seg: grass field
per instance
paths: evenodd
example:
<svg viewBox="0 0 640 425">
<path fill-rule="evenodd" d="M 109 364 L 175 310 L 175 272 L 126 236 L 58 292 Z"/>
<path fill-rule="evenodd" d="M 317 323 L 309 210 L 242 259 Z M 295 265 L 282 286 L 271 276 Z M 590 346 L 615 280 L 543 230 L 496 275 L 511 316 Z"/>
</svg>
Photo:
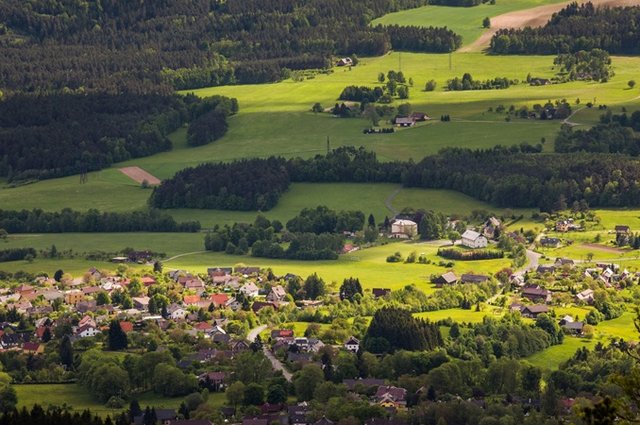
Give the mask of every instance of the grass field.
<svg viewBox="0 0 640 425">
<path fill-rule="evenodd" d="M 18 398 L 18 408 L 24 406 L 28 408 L 37 403 L 44 406 L 65 404 L 71 407 L 74 412 L 89 409 L 94 413 L 102 416 L 111 415 L 118 415 L 124 409 L 114 409 L 108 408 L 96 400 L 82 387 L 78 384 L 45 384 L 23 385 L 14 385 Z M 173 408 L 177 410 L 184 398 L 180 397 L 172 398 L 161 397 L 152 392 L 148 392 L 136 396 L 143 410 L 146 406 L 154 406 L 158 408 Z M 218 407 L 222 406 L 225 400 L 224 393 L 210 393 L 208 402 L 211 406 Z"/>
<path fill-rule="evenodd" d="M 544 148 L 550 151 L 560 123 L 516 119 L 506 123 L 502 114 L 487 112 L 489 107 L 543 103 L 550 99 L 581 99 L 583 105 L 587 101 L 632 107 L 640 105 L 637 98 L 640 90 L 627 90 L 626 83 L 640 66 L 640 57 L 613 57 L 616 76 L 606 84 L 579 82 L 551 86 L 533 87 L 522 84 L 503 90 L 448 92 L 442 89 L 448 79 L 472 71 L 474 78 L 483 79 L 501 76 L 523 80 L 528 72 L 535 76 L 548 77 L 554 74 L 551 56 L 489 56 L 478 53 L 453 53 L 449 70 L 449 55 L 402 53 L 402 71 L 414 80 L 409 101 L 415 110 L 422 110 L 437 118 L 427 124 L 386 135 L 363 135 L 361 129 L 370 125 L 365 119 L 337 119 L 325 114 L 315 114 L 308 111 L 313 103 L 318 102 L 325 106 L 333 105 L 344 87 L 351 84 L 373 85 L 377 83 L 377 73 L 399 68 L 399 53 L 391 53 L 382 57 L 366 58 L 352 70 L 337 68 L 334 73 L 296 82 L 289 80 L 274 84 L 215 87 L 194 91 L 201 96 L 219 94 L 238 97 L 241 112 L 230 119 L 230 130 L 225 137 L 209 145 L 193 148 L 186 145 L 184 128 L 170 136 L 175 146 L 172 151 L 117 164 L 112 168 L 88 174 L 88 183 L 80 184 L 77 176 L 44 181 L 16 188 L 0 187 L 0 204 L 5 208 L 38 208 L 58 210 L 64 207 L 79 209 L 96 208 L 101 210 L 120 211 L 145 208 L 150 191 L 144 190 L 115 168 L 126 166 L 139 166 L 161 179 L 171 177 L 177 170 L 207 161 L 229 160 L 244 157 L 275 155 L 308 157 L 326 151 L 326 138 L 330 138 L 331 147 L 346 145 L 363 146 L 374 151 L 384 160 L 419 158 L 448 146 L 487 148 L 497 144 L 508 145 L 524 142 L 537 143 L 544 137 L 547 141 Z M 175 211 L 176 216 L 182 219 L 199 218 L 206 225 L 216 222 L 228 222 L 243 214 L 233 212 L 232 219 L 225 213 L 194 211 Z M 583 109 L 573 119 L 579 122 L 583 115 L 586 125 L 595 122 L 599 113 Z M 439 86 L 435 92 L 422 92 L 425 81 L 434 78 Z M 366 198 L 364 192 L 353 198 L 345 188 L 343 200 Z M 437 119 L 442 113 L 451 115 L 452 121 L 444 124 Z M 384 211 L 382 204 L 376 199 L 370 211 Z M 308 199 L 331 199 L 313 194 Z M 308 206 L 307 200 L 302 199 L 301 205 Z M 278 218 L 277 208 L 273 216 Z"/>
<path fill-rule="evenodd" d="M 566 0 L 499 0 L 493 5 L 486 3 L 473 7 L 425 6 L 418 8 L 388 14 L 373 21 L 371 25 L 400 25 L 428 27 L 445 25 L 463 38 L 463 45 L 470 43 L 479 37 L 485 31 L 481 23 L 485 17 L 493 17 L 504 13 L 531 8 L 548 4 L 559 3 Z"/>
<path fill-rule="evenodd" d="M 586 347 L 592 350 L 596 343 L 596 340 L 590 340 L 581 338 L 569 337 L 565 337 L 563 344 L 553 346 L 526 358 L 528 362 L 543 369 L 555 370 L 563 362 L 569 359 L 579 348 Z"/>
</svg>

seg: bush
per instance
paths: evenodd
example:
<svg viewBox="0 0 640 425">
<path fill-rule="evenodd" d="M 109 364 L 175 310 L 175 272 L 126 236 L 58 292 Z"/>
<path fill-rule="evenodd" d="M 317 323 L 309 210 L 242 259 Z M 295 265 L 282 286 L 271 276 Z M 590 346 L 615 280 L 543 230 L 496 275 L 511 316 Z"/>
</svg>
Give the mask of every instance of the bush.
<svg viewBox="0 0 640 425">
<path fill-rule="evenodd" d="M 401 262 L 403 258 L 400 252 L 397 252 L 392 255 L 388 256 L 386 259 L 387 262 L 392 263 Z"/>
</svg>

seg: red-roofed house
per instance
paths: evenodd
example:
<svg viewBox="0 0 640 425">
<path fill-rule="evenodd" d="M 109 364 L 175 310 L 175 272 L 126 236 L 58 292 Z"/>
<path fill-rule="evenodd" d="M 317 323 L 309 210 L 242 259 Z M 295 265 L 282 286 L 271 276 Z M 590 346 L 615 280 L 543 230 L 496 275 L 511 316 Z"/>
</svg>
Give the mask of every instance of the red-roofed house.
<svg viewBox="0 0 640 425">
<path fill-rule="evenodd" d="M 120 326 L 122 330 L 126 333 L 132 332 L 133 330 L 133 323 L 132 323 L 128 321 L 120 321 Z"/>
<path fill-rule="evenodd" d="M 146 287 L 156 284 L 157 282 L 155 278 L 151 276 L 145 276 L 140 279 L 140 280 L 142 284 Z"/>
<path fill-rule="evenodd" d="M 217 294 L 213 294 L 209 297 L 213 303 L 215 307 L 224 307 L 229 300 L 229 296 L 227 294 L 219 293 Z"/>
<path fill-rule="evenodd" d="M 201 299 L 199 295 L 185 295 L 183 299 L 184 300 L 184 304 L 187 305 L 197 304 Z"/>
<path fill-rule="evenodd" d="M 42 354 L 44 351 L 44 345 L 40 344 L 36 342 L 25 342 L 22 347 L 22 351 L 25 353 L 36 354 Z"/>
</svg>

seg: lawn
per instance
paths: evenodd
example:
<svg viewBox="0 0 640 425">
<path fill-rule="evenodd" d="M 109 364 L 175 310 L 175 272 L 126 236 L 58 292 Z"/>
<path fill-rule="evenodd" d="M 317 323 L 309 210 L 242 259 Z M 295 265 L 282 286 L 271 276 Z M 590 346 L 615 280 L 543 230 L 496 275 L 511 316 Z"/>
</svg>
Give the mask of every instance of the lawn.
<svg viewBox="0 0 640 425">
<path fill-rule="evenodd" d="M 592 350 L 596 342 L 594 339 L 590 340 L 581 338 L 571 337 L 565 337 L 563 344 L 552 346 L 544 350 L 526 358 L 527 361 L 536 366 L 546 370 L 556 370 L 561 363 L 569 359 L 579 348 L 586 347 Z"/>
<path fill-rule="evenodd" d="M 432 26 L 446 26 L 463 37 L 463 44 L 469 44 L 478 38 L 483 32 L 482 22 L 485 17 L 493 17 L 504 13 L 531 8 L 548 4 L 559 3 L 567 0 L 499 0 L 493 5 L 486 3 L 473 7 L 426 6 L 388 14 L 373 21 L 371 25 L 390 25 L 394 24 L 398 25 L 417 26 L 427 27 Z"/>
<path fill-rule="evenodd" d="M 502 314 L 499 309 L 486 309 L 477 313 L 474 309 L 469 310 L 459 309 L 445 309 L 447 310 L 442 310 L 418 313 L 414 314 L 414 317 L 425 319 L 435 322 L 447 319 L 451 319 L 455 322 L 462 323 L 481 323 L 486 316 L 497 318 L 501 318 Z"/>
<path fill-rule="evenodd" d="M 123 409 L 112 409 L 97 401 L 82 387 L 78 384 L 15 384 L 15 388 L 18 396 L 18 407 L 30 407 L 35 403 L 46 406 L 53 405 L 59 406 L 65 404 L 75 411 L 89 409 L 94 413 L 103 416 L 109 415 L 114 416 L 119 414 Z M 154 406 L 158 408 L 173 408 L 177 410 L 184 398 L 180 397 L 171 398 L 161 397 L 151 391 L 138 395 L 139 403 L 143 409 L 147 406 Z M 224 393 L 210 393 L 208 403 L 216 408 L 222 406 L 225 400 Z"/>
</svg>

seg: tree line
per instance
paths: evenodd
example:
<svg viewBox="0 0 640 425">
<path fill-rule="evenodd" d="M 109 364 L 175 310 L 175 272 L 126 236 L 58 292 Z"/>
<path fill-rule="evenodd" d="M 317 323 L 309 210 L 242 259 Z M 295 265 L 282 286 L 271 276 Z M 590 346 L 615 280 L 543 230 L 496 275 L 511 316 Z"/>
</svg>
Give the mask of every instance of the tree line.
<svg viewBox="0 0 640 425">
<path fill-rule="evenodd" d="M 34 248 L 12 248 L 8 249 L 0 250 L 0 262 L 4 262 L 13 261 L 23 260 L 27 258 L 34 258 L 38 255 Z"/>
<path fill-rule="evenodd" d="M 156 232 L 196 232 L 200 230 L 200 223 L 196 221 L 182 222 L 177 222 L 168 214 L 152 209 L 143 211 L 123 212 L 101 212 L 95 209 L 90 209 L 86 211 L 77 211 L 66 208 L 58 212 L 49 212 L 38 209 L 17 211 L 11 210 L 0 210 L 0 227 L 11 233 L 53 233 L 76 232 L 133 232 L 137 231 Z"/>
<path fill-rule="evenodd" d="M 289 70 L 330 67 L 334 55 L 381 55 L 392 49 L 432 52 L 450 51 L 460 46 L 460 37 L 447 28 L 434 28 L 369 26 L 371 20 L 387 13 L 425 5 L 427 0 L 374 0 L 365 2 L 329 0 L 303 2 L 299 0 L 234 1 L 147 2 L 136 0 L 123 5 L 112 1 L 93 1 L 80 4 L 59 1 L 35 0 L 27 4 L 17 0 L 0 3 L 0 80 L 7 91 L 34 92 L 53 90 L 147 93 L 170 93 L 171 89 L 183 90 L 222 84 L 271 82 L 287 77 Z"/>
<path fill-rule="evenodd" d="M 502 54 L 552 54 L 576 52 L 582 50 L 602 49 L 612 54 L 635 54 L 640 53 L 640 28 L 636 25 L 640 18 L 640 6 L 611 8 L 605 7 L 597 8 L 590 2 L 579 5 L 575 1 L 551 17 L 545 26 L 538 28 L 527 27 L 520 29 L 499 29 L 491 39 L 490 49 L 493 53 Z"/>
<path fill-rule="evenodd" d="M 189 143 L 194 144 L 203 144 L 220 137 L 226 130 L 226 116 L 238 112 L 237 100 L 219 96 L 201 99 L 194 96 L 121 94 L 115 95 L 93 93 L 75 94 L 50 93 L 39 95 L 14 95 L 0 102 L 0 176 L 7 177 L 11 181 L 52 178 L 75 174 L 80 174 L 108 167 L 114 163 L 145 156 L 171 149 L 172 145 L 167 135 L 191 120 L 194 124 L 189 130 Z M 209 119 L 215 114 L 215 121 Z"/>
<path fill-rule="evenodd" d="M 482 81 L 473 79 L 473 78 L 469 73 L 465 73 L 462 78 L 456 77 L 447 81 L 447 89 L 451 91 L 476 90 L 506 89 L 510 87 L 510 85 L 519 83 L 515 80 L 511 80 L 505 77 L 499 77 Z"/>
</svg>

